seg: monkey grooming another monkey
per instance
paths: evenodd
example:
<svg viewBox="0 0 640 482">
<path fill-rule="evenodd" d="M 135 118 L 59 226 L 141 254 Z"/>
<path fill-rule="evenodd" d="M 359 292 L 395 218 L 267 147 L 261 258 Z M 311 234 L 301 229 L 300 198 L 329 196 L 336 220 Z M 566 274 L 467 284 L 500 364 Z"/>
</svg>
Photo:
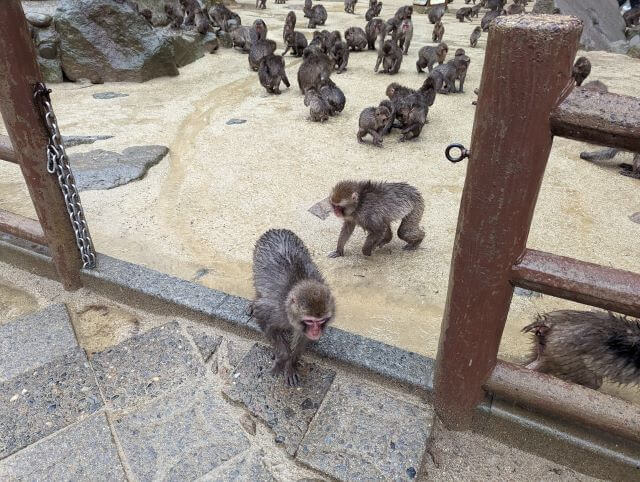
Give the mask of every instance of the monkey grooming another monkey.
<svg viewBox="0 0 640 482">
<path fill-rule="evenodd" d="M 436 22 L 436 23 L 433 28 L 432 35 L 432 40 L 434 43 L 438 43 L 442 42 L 445 30 L 443 25 L 441 21 Z"/>
<path fill-rule="evenodd" d="M 304 350 L 308 340 L 318 341 L 335 316 L 335 301 L 328 286 L 301 239 L 292 232 L 285 229 L 272 229 L 263 234 L 256 243 L 253 255 L 253 277 L 255 292 L 255 298 L 251 306 L 251 313 L 274 348 L 275 358 L 272 374 L 283 373 L 286 385 L 297 386 L 300 380 L 297 370 L 297 363 Z"/>
<path fill-rule="evenodd" d="M 338 241 L 336 250 L 328 256 L 332 258 L 343 256 L 345 245 L 351 236 L 356 226 L 363 228 L 368 234 L 361 252 L 366 256 L 370 256 L 373 250 L 390 242 L 393 236 L 390 225 L 394 221 L 402 219 L 397 232 L 398 237 L 406 242 L 404 250 L 412 250 L 417 248 L 423 240 L 425 233 L 419 226 L 424 210 L 424 201 L 422 196 L 416 188 L 406 183 L 396 183 L 365 181 L 341 181 L 335 185 L 330 196 L 330 200 L 335 215 L 344 221 Z"/>
<path fill-rule="evenodd" d="M 416 63 L 418 73 L 422 73 L 425 67 L 431 72 L 436 62 L 439 64 L 443 64 L 446 58 L 448 51 L 448 45 L 443 42 L 436 46 L 426 46 L 421 48 L 418 54 L 418 60 Z"/>
<path fill-rule="evenodd" d="M 560 310 L 538 316 L 535 322 L 523 328 L 523 332 L 532 334 L 534 339 L 532 359 L 527 368 L 552 375 L 567 381 L 583 385 L 593 389 L 599 389 L 605 378 L 620 384 L 640 384 L 640 320 L 635 320 L 611 313 L 567 310 Z"/>
<path fill-rule="evenodd" d="M 267 33 L 267 27 L 265 23 L 262 19 L 256 19 L 253 23 L 252 27 L 240 26 L 231 31 L 231 37 L 233 44 L 233 46 L 239 48 L 248 53 L 250 50 L 252 45 L 257 42 L 266 39 Z"/>
<path fill-rule="evenodd" d="M 391 116 L 391 109 L 383 104 L 377 107 L 366 107 L 361 113 L 359 119 L 359 129 L 357 133 L 357 139 L 359 143 L 363 143 L 363 137 L 368 134 L 372 136 L 372 144 L 378 147 L 382 147 L 383 138 L 384 132 Z"/>
<path fill-rule="evenodd" d="M 575 63 L 572 70 L 572 75 L 575 80 L 577 86 L 581 86 L 584 81 L 589 75 L 591 71 L 591 63 L 587 58 L 583 56 L 578 58 Z"/>
<path fill-rule="evenodd" d="M 329 105 L 320 94 L 320 93 L 316 87 L 312 87 L 306 90 L 304 101 L 304 105 L 310 108 L 310 113 L 309 120 L 316 122 L 324 122 L 328 120 L 332 108 Z"/>
<path fill-rule="evenodd" d="M 262 86 L 266 89 L 268 93 L 272 93 L 278 95 L 281 93 L 279 88 L 282 81 L 288 89 L 291 86 L 286 74 L 284 57 L 278 55 L 270 54 L 261 59 L 258 71 L 259 80 Z"/>
<path fill-rule="evenodd" d="M 481 36 L 482 32 L 482 28 L 478 26 L 474 28 L 470 37 L 470 46 L 475 48 L 477 45 L 478 41 Z"/>
<path fill-rule="evenodd" d="M 383 66 L 382 72 L 391 75 L 395 74 L 399 71 L 404 53 L 402 51 L 393 40 L 385 40 L 379 51 L 376 63 L 374 67 L 374 72 L 378 72 L 381 62 Z"/>
<path fill-rule="evenodd" d="M 239 15 L 233 12 L 221 3 L 215 3 L 208 11 L 212 24 L 217 27 L 226 32 L 229 32 L 233 29 L 241 25 L 241 19 Z"/>
<path fill-rule="evenodd" d="M 329 56 L 318 50 L 312 50 L 308 48 L 303 52 L 303 64 L 299 67 L 297 76 L 299 88 L 304 95 L 309 88 L 319 88 L 321 84 L 329 78 L 333 68 L 333 63 Z"/>
</svg>

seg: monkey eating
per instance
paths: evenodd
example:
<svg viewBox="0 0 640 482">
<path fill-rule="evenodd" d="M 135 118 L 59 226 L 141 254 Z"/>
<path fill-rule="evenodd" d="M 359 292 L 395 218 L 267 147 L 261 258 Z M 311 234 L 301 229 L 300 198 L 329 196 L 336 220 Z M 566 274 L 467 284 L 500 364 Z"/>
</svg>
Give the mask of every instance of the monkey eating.
<svg viewBox="0 0 640 482">
<path fill-rule="evenodd" d="M 344 256 L 344 248 L 357 225 L 367 231 L 367 237 L 361 251 L 366 256 L 370 256 L 374 250 L 390 242 L 393 236 L 390 224 L 396 220 L 402 219 L 397 232 L 398 237 L 407 243 L 404 250 L 416 250 L 426 235 L 419 225 L 424 211 L 424 201 L 422 196 L 416 188 L 406 183 L 396 183 L 365 181 L 341 181 L 335 185 L 329 198 L 335 215 L 343 220 L 343 225 L 339 237 L 336 250 L 328 255 L 332 258 Z"/>
<path fill-rule="evenodd" d="M 527 363 L 527 368 L 552 375 L 567 381 L 583 385 L 593 389 L 599 389 L 605 378 L 613 382 L 623 384 L 640 384 L 640 320 L 635 320 L 611 313 L 567 310 L 560 310 L 538 316 L 534 322 L 523 328 L 523 332 L 532 334 L 534 343 L 531 363 Z"/>
<path fill-rule="evenodd" d="M 319 340 L 335 316 L 335 302 L 330 290 L 302 240 L 291 231 L 284 229 L 272 229 L 263 234 L 256 243 L 253 255 L 253 277 L 255 292 L 255 298 L 251 305 L 250 312 L 275 350 L 275 359 L 272 374 L 283 373 L 286 385 L 295 387 L 301 382 L 296 367 L 308 340 L 315 341 Z"/>
</svg>

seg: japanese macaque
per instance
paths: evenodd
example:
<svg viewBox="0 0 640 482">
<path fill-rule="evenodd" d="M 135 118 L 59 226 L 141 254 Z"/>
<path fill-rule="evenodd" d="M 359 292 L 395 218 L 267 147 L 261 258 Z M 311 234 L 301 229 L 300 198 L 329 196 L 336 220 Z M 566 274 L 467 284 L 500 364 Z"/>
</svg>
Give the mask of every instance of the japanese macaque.
<svg viewBox="0 0 640 482">
<path fill-rule="evenodd" d="M 359 143 L 363 143 L 363 137 L 368 134 L 372 136 L 372 144 L 378 147 L 382 147 L 383 137 L 386 128 L 392 115 L 391 109 L 383 104 L 377 107 L 366 107 L 361 113 L 359 119 L 359 129 L 357 133 L 357 139 Z"/>
<path fill-rule="evenodd" d="M 215 3 L 208 11 L 210 19 L 213 25 L 219 28 L 223 31 L 228 32 L 241 25 L 241 20 L 240 16 L 229 9 L 223 3 Z"/>
<path fill-rule="evenodd" d="M 369 7 L 365 14 L 365 18 L 368 22 L 372 20 L 374 18 L 379 16 L 381 12 L 383 4 L 382 2 L 378 2 L 377 0 L 374 0 L 370 1 Z"/>
<path fill-rule="evenodd" d="M 344 36 L 346 43 L 350 50 L 355 51 L 361 51 L 366 49 L 368 45 L 367 37 L 365 32 L 362 28 L 358 27 L 350 27 L 344 31 Z"/>
<path fill-rule="evenodd" d="M 432 35 L 432 41 L 435 43 L 441 43 L 445 32 L 444 26 L 441 21 L 437 21 L 433 28 Z"/>
<path fill-rule="evenodd" d="M 407 18 L 402 20 L 396 36 L 399 48 L 403 50 L 404 55 L 408 55 L 408 51 L 413 35 L 413 25 L 411 19 Z"/>
<path fill-rule="evenodd" d="M 261 61 L 263 58 L 274 53 L 276 49 L 276 42 L 270 39 L 266 39 L 255 42 L 251 47 L 248 58 L 250 67 L 252 70 L 257 71 Z"/>
<path fill-rule="evenodd" d="M 492 10 L 488 12 L 487 12 L 481 21 L 481 27 L 483 31 L 487 32 L 489 29 L 490 24 L 499 16 L 504 15 L 507 13 L 502 10 Z"/>
<path fill-rule="evenodd" d="M 258 9 L 266 9 L 266 0 L 256 0 L 256 4 L 255 8 Z"/>
<path fill-rule="evenodd" d="M 434 79 L 437 92 L 444 93 L 463 93 L 464 82 L 466 78 L 467 71 L 470 63 L 470 58 L 464 54 L 463 49 L 457 49 L 463 52 L 459 55 L 457 51 L 455 58 L 444 64 L 436 66 L 428 76 Z M 455 80 L 459 80 L 459 88 L 456 89 Z"/>
<path fill-rule="evenodd" d="M 436 5 L 429 10 L 428 15 L 428 19 L 431 24 L 435 24 L 440 21 L 444 15 L 445 11 L 445 6 L 443 5 Z"/>
<path fill-rule="evenodd" d="M 463 7 L 457 10 L 455 17 L 461 22 L 465 22 L 465 19 L 471 21 L 471 17 L 472 11 L 471 7 Z"/>
<path fill-rule="evenodd" d="M 329 54 L 330 58 L 333 60 L 334 66 L 337 74 L 341 74 L 346 70 L 349 58 L 349 50 L 346 43 L 342 41 L 337 41 L 339 42 L 334 43 Z"/>
<path fill-rule="evenodd" d="M 327 17 L 327 12 L 324 6 L 320 4 L 312 6 L 312 0 L 305 0 L 304 9 L 303 7 L 304 16 L 309 19 L 308 28 L 312 29 L 319 25 L 324 25 L 326 21 Z"/>
<path fill-rule="evenodd" d="M 426 46 L 421 48 L 418 54 L 418 60 L 416 63 L 418 73 L 422 73 L 425 67 L 431 72 L 436 62 L 439 64 L 443 64 L 446 58 L 448 51 L 448 45 L 443 42 L 436 46 Z"/>
<path fill-rule="evenodd" d="M 577 86 L 581 86 L 584 81 L 589 75 L 591 71 L 591 64 L 589 60 L 585 57 L 579 57 L 576 61 L 573 67 L 572 71 L 572 75 L 575 80 Z"/>
<path fill-rule="evenodd" d="M 485 3 L 487 8 L 492 11 L 494 11 L 503 9 L 506 4 L 506 0 L 487 0 Z"/>
<path fill-rule="evenodd" d="M 567 381 L 583 385 L 593 389 L 599 389 L 604 379 L 621 384 L 640 384 L 640 320 L 631 319 L 609 312 L 596 312 L 561 310 L 538 316 L 535 322 L 523 328 L 523 332 L 532 334 L 534 343 L 531 359 L 526 368 L 553 375 Z"/>
<path fill-rule="evenodd" d="M 316 122 L 325 122 L 329 117 L 331 110 L 331 108 L 325 99 L 321 95 L 319 91 L 316 87 L 311 87 L 306 90 L 304 101 L 304 105 L 310 108 L 309 120 Z"/>
<path fill-rule="evenodd" d="M 481 36 L 482 32 L 482 28 L 478 26 L 476 27 L 475 27 L 471 34 L 470 39 L 470 46 L 475 48 L 477 45 L 478 41 Z"/>
<path fill-rule="evenodd" d="M 581 152 L 580 157 L 581 159 L 597 163 L 615 158 L 620 152 L 626 152 L 617 148 L 606 148 L 598 151 L 587 151 Z M 624 163 L 618 165 L 623 169 L 619 173 L 625 176 L 640 179 L 640 153 L 635 153 L 632 164 Z"/>
<path fill-rule="evenodd" d="M 342 90 L 329 78 L 322 82 L 319 91 L 320 95 L 329 107 L 329 115 L 336 115 L 341 112 L 342 112 L 346 103 L 346 99 Z"/>
<path fill-rule="evenodd" d="M 266 89 L 268 93 L 272 93 L 278 95 L 280 94 L 280 83 L 283 82 L 288 89 L 290 87 L 290 83 L 287 77 L 285 69 L 285 64 L 283 56 L 269 54 L 261 59 L 258 70 L 258 74 L 260 83 Z"/>
<path fill-rule="evenodd" d="M 303 54 L 303 64 L 299 67 L 297 76 L 299 88 L 304 95 L 309 88 L 319 88 L 321 84 L 329 78 L 333 68 L 333 62 L 329 56 L 320 51 L 307 48 Z"/>
<path fill-rule="evenodd" d="M 483 4 L 482 3 L 472 6 L 471 8 L 472 12 L 471 13 L 470 18 L 477 18 L 479 17 L 479 13 L 483 6 Z"/>
<path fill-rule="evenodd" d="M 234 47 L 239 48 L 248 53 L 250 50 L 252 45 L 257 42 L 266 39 L 267 33 L 267 27 L 265 23 L 262 19 L 258 19 L 253 22 L 252 27 L 240 26 L 231 31 L 231 36 Z"/>
<path fill-rule="evenodd" d="M 344 0 L 344 12 L 354 14 L 355 6 L 357 2 L 357 0 Z"/>
<path fill-rule="evenodd" d="M 287 41 L 287 33 L 294 31 L 297 19 L 294 11 L 289 11 L 285 19 L 285 22 L 283 28 L 283 39 L 286 44 Z"/>
<path fill-rule="evenodd" d="M 525 10 L 523 6 L 519 4 L 510 4 L 506 9 L 506 14 L 509 15 L 521 14 L 525 12 Z"/>
<path fill-rule="evenodd" d="M 391 75 L 398 73 L 400 68 L 403 56 L 402 49 L 392 40 L 386 40 L 380 50 L 376 64 L 373 71 L 377 72 L 381 62 L 383 67 L 382 72 Z"/>
<path fill-rule="evenodd" d="M 253 277 L 255 292 L 255 297 L 250 310 L 268 340 L 272 343 L 275 353 L 275 362 L 272 370 L 273 374 L 283 373 L 286 385 L 295 387 L 301 382 L 297 370 L 297 364 L 308 340 L 317 341 L 334 318 L 336 310 L 334 298 L 322 275 L 313 261 L 308 250 L 300 238 L 288 229 L 268 230 L 256 242 L 253 255 Z"/>
<path fill-rule="evenodd" d="M 307 39 L 301 32 L 297 31 L 288 31 L 285 36 L 285 42 L 286 46 L 285 50 L 282 55 L 284 56 L 291 48 L 293 56 L 300 57 L 303 55 L 304 50 L 308 45 Z"/>
<path fill-rule="evenodd" d="M 380 39 L 381 42 L 384 41 L 384 37 L 386 34 L 386 24 L 383 19 L 378 18 L 374 18 L 368 22 L 365 27 L 365 33 L 367 40 L 367 48 L 370 50 L 375 50 L 376 46 L 375 44 L 377 39 Z"/>
<path fill-rule="evenodd" d="M 436 95 L 436 83 L 434 78 L 429 76 L 418 90 L 405 87 L 397 83 L 392 83 L 387 87 L 386 92 L 393 106 L 394 119 L 398 121 L 397 127 L 401 129 L 402 136 L 399 141 L 404 141 L 416 138 L 420 135 L 421 131 L 427 120 L 428 108 L 433 105 Z"/>
<path fill-rule="evenodd" d="M 201 7 L 197 0 L 180 0 L 180 3 L 184 12 L 184 20 L 183 24 L 186 26 L 191 26 L 195 25 L 195 17 L 197 12 L 201 11 Z"/>
<path fill-rule="evenodd" d="M 195 13 L 195 23 L 196 29 L 200 34 L 205 35 L 209 31 L 211 23 L 209 19 L 208 14 L 204 10 L 198 9 Z"/>
<path fill-rule="evenodd" d="M 336 250 L 328 256 L 332 258 L 343 256 L 345 246 L 357 225 L 367 231 L 367 237 L 361 251 L 366 256 L 370 256 L 374 250 L 390 242 L 393 236 L 391 228 L 391 222 L 402 219 L 397 232 L 398 237 L 406 242 L 405 250 L 416 250 L 426 235 L 419 225 L 424 211 L 424 201 L 422 196 L 416 188 L 406 183 L 396 183 L 365 181 L 341 181 L 333 188 L 330 198 L 331 205 L 336 216 L 343 219 L 343 226 L 338 241 Z"/>
</svg>

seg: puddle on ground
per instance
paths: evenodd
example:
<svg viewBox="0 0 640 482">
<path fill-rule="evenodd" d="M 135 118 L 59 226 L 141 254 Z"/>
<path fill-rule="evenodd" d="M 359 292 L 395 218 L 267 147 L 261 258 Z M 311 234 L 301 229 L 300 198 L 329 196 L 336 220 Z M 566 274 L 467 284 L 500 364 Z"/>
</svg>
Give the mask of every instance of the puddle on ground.
<svg viewBox="0 0 640 482">
<path fill-rule="evenodd" d="M 139 332 L 140 328 L 140 323 L 136 315 L 117 307 L 102 305 L 88 305 L 72 314 L 74 328 L 80 344 L 88 353 L 96 353 L 115 345 Z"/>
<path fill-rule="evenodd" d="M 39 307 L 39 303 L 34 296 L 22 290 L 1 282 L 0 283 L 0 324 L 4 323 L 21 316 L 37 311 Z"/>
</svg>

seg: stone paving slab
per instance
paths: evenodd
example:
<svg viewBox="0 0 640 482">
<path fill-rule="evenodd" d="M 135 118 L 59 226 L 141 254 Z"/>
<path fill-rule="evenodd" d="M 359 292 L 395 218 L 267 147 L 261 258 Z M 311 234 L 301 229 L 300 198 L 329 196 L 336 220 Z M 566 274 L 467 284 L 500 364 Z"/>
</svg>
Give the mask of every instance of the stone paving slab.
<svg viewBox="0 0 640 482">
<path fill-rule="evenodd" d="M 189 327 L 187 330 L 197 347 L 204 361 L 207 362 L 216 351 L 222 341 L 222 336 L 212 335 L 193 327 Z"/>
<path fill-rule="evenodd" d="M 98 383 L 102 389 L 106 399 L 114 409 L 125 409 L 135 404 L 147 402 L 194 380 L 204 374 L 204 365 L 197 355 L 191 343 L 180 330 L 178 322 L 171 322 L 131 338 L 109 349 L 94 355 L 92 361 Z"/>
<path fill-rule="evenodd" d="M 74 335 L 66 308 L 63 304 L 55 304 L 37 312 L 0 325 L 0 382 L 5 381 L 21 373 L 45 364 L 61 356 L 78 346 Z"/>
<path fill-rule="evenodd" d="M 273 364 L 271 349 L 256 343 L 236 368 L 228 385 L 222 390 L 231 400 L 243 403 L 251 413 L 263 420 L 275 433 L 275 441 L 284 445 L 289 454 L 294 454 L 307 429 L 335 376 L 335 372 L 312 363 L 302 363 L 299 369 L 301 384 L 297 388 L 286 387 L 282 375 L 274 376 L 269 373 Z"/>
<path fill-rule="evenodd" d="M 420 467 L 432 424 L 433 410 L 426 405 L 419 405 L 403 400 L 381 388 L 361 381 L 341 380 L 335 382 L 326 396 L 326 401 L 312 423 L 299 448 L 296 457 L 313 468 L 342 480 L 409 480 L 415 478 Z"/>
<path fill-rule="evenodd" d="M 30 444 L 98 410 L 103 405 L 95 379 L 85 355 L 81 348 L 75 350 L 39 368 L 21 374 L 8 381 L 0 383 L 0 459 L 5 457 Z"/>
<path fill-rule="evenodd" d="M 104 413 L 97 413 L 57 433 L 50 437 L 26 448 L 0 462 L 0 480 L 83 480 L 122 481 L 126 480 Z"/>
<path fill-rule="evenodd" d="M 220 469 L 206 475 L 199 480 L 203 482 L 275 482 L 278 480 L 268 467 L 264 460 L 264 451 L 258 450 L 246 453 Z"/>
<path fill-rule="evenodd" d="M 250 444 L 241 427 L 234 416 L 227 411 L 226 404 L 219 394 L 209 390 L 192 387 L 184 387 L 166 396 L 155 400 L 140 411 L 131 413 L 114 418 L 113 425 L 128 464 L 139 480 L 192 480 L 205 474 L 248 449 Z"/>
</svg>

